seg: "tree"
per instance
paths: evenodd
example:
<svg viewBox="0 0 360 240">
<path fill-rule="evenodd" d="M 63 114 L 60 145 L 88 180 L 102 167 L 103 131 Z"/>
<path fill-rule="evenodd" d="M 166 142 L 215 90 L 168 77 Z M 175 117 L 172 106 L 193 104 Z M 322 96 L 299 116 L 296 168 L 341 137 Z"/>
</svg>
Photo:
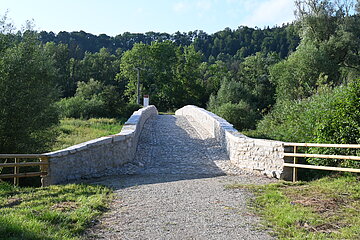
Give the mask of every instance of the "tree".
<svg viewBox="0 0 360 240">
<path fill-rule="evenodd" d="M 269 69 L 280 60 L 277 54 L 275 53 L 264 54 L 264 53 L 259 52 L 254 55 L 246 58 L 239 65 L 239 70 L 236 76 L 237 80 L 242 83 L 243 87 L 248 94 L 248 98 L 244 100 L 250 104 L 254 110 L 262 114 L 267 113 L 275 102 L 275 88 L 274 84 L 270 80 L 270 76 Z"/>
<path fill-rule="evenodd" d="M 120 61 L 120 57 L 111 54 L 109 50 L 105 48 L 101 48 L 99 52 L 94 53 L 86 52 L 84 57 L 79 63 L 79 68 L 80 72 L 79 74 L 82 81 L 87 81 L 92 78 L 97 79 L 107 85 L 111 84 L 115 84 L 114 80 L 116 75 L 119 71 Z"/>
<path fill-rule="evenodd" d="M 210 98 L 208 105 L 208 109 L 218 115 L 224 118 L 232 124 L 234 125 L 234 127 L 240 131 L 254 128 L 257 120 L 260 118 L 260 114 L 255 111 L 246 101 L 249 97 L 249 93 L 246 91 L 241 83 L 234 80 L 229 80 L 225 79 L 222 84 L 216 96 L 212 95 Z"/>
<path fill-rule="evenodd" d="M 359 72 L 360 55 L 359 54 L 359 18 L 356 16 L 349 16 L 350 12 L 351 4 L 346 4 L 350 1 L 310 0 L 295 0 L 297 8 L 297 16 L 299 21 L 300 29 L 301 42 L 297 50 L 290 55 L 288 59 L 274 66 L 271 71 L 271 76 L 273 81 L 277 86 L 277 90 L 278 101 L 307 98 L 316 92 L 319 86 L 323 84 L 330 84 L 334 86 L 340 85 L 347 76 L 354 69 Z"/>
<path fill-rule="evenodd" d="M 54 62 L 44 50 L 44 49 L 36 39 L 36 35 L 32 31 L 28 31 L 23 34 L 23 41 L 18 44 L 3 51 L 0 57 L 0 151 L 3 153 L 38 153 L 49 149 L 49 148 L 56 138 L 52 127 L 58 123 L 58 115 L 54 104 L 58 96 L 58 92 L 55 86 L 55 78 L 56 70 L 54 67 Z"/>
<path fill-rule="evenodd" d="M 178 47 L 177 52 L 177 62 L 175 66 L 175 75 L 176 81 L 180 84 L 177 90 L 176 96 L 177 102 L 176 100 L 174 104 L 177 108 L 188 104 L 197 105 L 201 107 L 205 106 L 207 100 L 206 98 L 204 85 L 201 79 L 200 65 L 202 60 L 203 55 L 199 52 L 195 50 L 193 45 L 186 47 Z"/>
<path fill-rule="evenodd" d="M 68 97 L 74 94 L 74 87 L 75 83 L 73 83 L 71 78 L 70 75 L 70 56 L 68 46 L 64 44 L 56 44 L 53 42 L 49 42 L 44 45 L 44 49 L 47 54 L 54 60 L 54 66 L 56 69 L 56 79 L 55 81 L 57 85 L 60 89 L 62 93 L 62 97 Z"/>
<path fill-rule="evenodd" d="M 141 93 L 150 94 L 151 102 L 154 104 L 162 111 L 172 110 L 181 107 L 185 104 L 197 104 L 202 102 L 202 88 L 200 78 L 200 73 L 199 69 L 202 55 L 192 47 L 179 47 L 169 41 L 163 42 L 154 42 L 150 45 L 142 44 L 135 44 L 133 48 L 123 54 L 120 66 L 121 72 L 117 76 L 118 81 L 122 82 L 126 82 L 126 89 L 125 93 L 133 104 L 136 100 L 137 92 L 137 78 L 136 69 L 140 70 Z"/>
<path fill-rule="evenodd" d="M 274 103 L 274 86 L 269 79 L 269 67 L 276 63 L 279 59 L 276 54 L 268 54 L 268 56 L 262 53 L 257 53 L 256 55 L 247 57 L 239 65 L 238 69 L 235 71 L 229 71 L 224 75 L 220 81 L 221 85 L 216 95 L 214 93 L 210 98 L 208 105 L 209 110 L 223 117 L 235 126 L 239 130 L 251 129 L 255 128 L 256 123 L 271 107 Z"/>
</svg>

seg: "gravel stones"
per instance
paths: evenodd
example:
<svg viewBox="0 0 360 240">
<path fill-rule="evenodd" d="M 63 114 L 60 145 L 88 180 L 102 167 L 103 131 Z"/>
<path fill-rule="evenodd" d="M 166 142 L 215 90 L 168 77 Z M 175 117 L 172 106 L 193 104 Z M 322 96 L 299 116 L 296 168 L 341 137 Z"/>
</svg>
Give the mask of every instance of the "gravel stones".
<svg viewBox="0 0 360 240">
<path fill-rule="evenodd" d="M 198 126 L 195 127 L 183 116 L 160 115 L 151 118 L 146 122 L 140 136 L 136 157 L 133 163 L 125 165 L 116 176 L 93 180 L 92 183 L 106 185 L 114 188 L 116 197 L 111 205 L 111 209 L 86 235 L 86 239 L 272 239 L 267 232 L 259 229 L 259 220 L 247 209 L 246 203 L 253 196 L 245 190 L 241 189 L 226 190 L 224 186 L 228 184 L 239 183 L 264 184 L 275 180 L 257 176 L 252 176 L 231 165 L 225 151 L 217 141 L 205 130 Z"/>
</svg>

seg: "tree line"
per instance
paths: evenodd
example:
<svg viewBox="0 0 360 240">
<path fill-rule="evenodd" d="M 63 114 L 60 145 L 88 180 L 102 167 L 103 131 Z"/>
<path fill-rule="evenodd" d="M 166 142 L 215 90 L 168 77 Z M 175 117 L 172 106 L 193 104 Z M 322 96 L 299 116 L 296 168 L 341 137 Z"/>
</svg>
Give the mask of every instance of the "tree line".
<svg viewBox="0 0 360 240">
<path fill-rule="evenodd" d="M 70 57 L 77 59 L 83 58 L 86 52 L 94 53 L 99 52 L 101 48 L 106 48 L 110 53 L 114 54 L 120 51 L 124 52 L 133 48 L 134 44 L 139 43 L 143 43 L 149 45 L 153 42 L 160 42 L 169 41 L 173 42 L 178 46 L 186 46 L 193 45 L 196 51 L 201 51 L 204 55 L 204 59 L 209 62 L 225 57 L 222 55 L 236 55 L 241 58 L 253 55 L 257 52 L 261 51 L 266 53 L 271 52 L 278 52 L 282 58 L 286 57 L 288 53 L 294 51 L 299 42 L 299 37 L 293 25 L 287 24 L 282 26 L 268 27 L 263 29 L 241 26 L 234 30 L 226 28 L 213 34 L 208 34 L 201 30 L 197 30 L 186 33 L 177 32 L 173 34 L 155 32 L 137 33 L 126 32 L 113 37 L 104 34 L 96 35 L 82 31 L 74 32 L 70 32 L 62 31 L 56 34 L 52 32 L 41 31 L 39 34 L 39 40 L 43 43 L 53 42 L 57 44 L 66 44 L 70 52 Z"/>
<path fill-rule="evenodd" d="M 125 33 L 112 37 L 102 34 L 98 36 L 83 32 L 37 33 L 30 29 L 24 32 L 14 33 L 8 25 L 5 18 L 1 21 L 0 48 L 1 53 L 0 66 L 0 149 L 4 152 L 30 151 L 35 152 L 47 149 L 56 135 L 54 128 L 61 117 L 89 118 L 94 117 L 126 117 L 135 109 L 139 107 L 136 103 L 137 91 L 137 68 L 140 72 L 141 93 L 150 95 L 151 102 L 161 111 L 173 111 L 187 104 L 194 104 L 208 109 L 228 120 L 239 130 L 254 136 L 289 141 L 352 143 L 360 143 L 359 85 L 360 57 L 360 30 L 358 5 L 351 1 L 319 0 L 296 0 L 296 19 L 294 23 L 277 27 L 260 29 L 241 26 L 235 30 L 227 28 L 213 34 L 197 31 L 171 34 L 150 32 L 143 34 Z M 354 163 L 332 162 L 333 165 Z"/>
</svg>

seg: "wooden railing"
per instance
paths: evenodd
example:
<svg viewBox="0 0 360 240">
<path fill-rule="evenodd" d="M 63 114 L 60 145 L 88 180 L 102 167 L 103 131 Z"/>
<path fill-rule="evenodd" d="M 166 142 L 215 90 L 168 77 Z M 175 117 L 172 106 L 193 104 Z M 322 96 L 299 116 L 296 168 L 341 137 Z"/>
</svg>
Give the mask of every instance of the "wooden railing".
<svg viewBox="0 0 360 240">
<path fill-rule="evenodd" d="M 354 156 L 336 155 L 314 154 L 298 153 L 298 147 L 312 147 L 335 148 L 341 148 L 356 149 L 360 149 L 360 145 L 354 144 L 328 144 L 306 143 L 285 143 L 283 147 L 293 147 L 293 153 L 285 152 L 284 157 L 293 157 L 293 163 L 284 163 L 284 167 L 289 167 L 293 168 L 293 173 L 292 178 L 294 182 L 297 181 L 298 175 L 298 168 L 313 169 L 319 170 L 338 171 L 347 172 L 360 173 L 360 169 L 352 168 L 335 167 L 323 166 L 319 166 L 303 164 L 298 164 L 298 158 L 317 158 L 332 159 L 336 159 L 351 160 L 360 161 L 360 156 Z"/>
<path fill-rule="evenodd" d="M 17 185 L 19 184 L 19 178 L 39 176 L 43 176 L 47 175 L 48 165 L 49 165 L 48 161 L 48 157 L 45 156 L 40 154 L 0 154 L 0 159 L 5 159 L 4 163 L 0 163 L 0 179 L 13 178 L 14 180 L 14 184 Z M 29 167 L 32 166 L 39 166 L 41 171 L 37 172 L 21 172 L 20 169 L 22 167 Z M 14 170 L 12 174 L 1 174 L 3 168 L 10 168 L 13 166 Z M 35 162 L 19 161 L 26 159 L 40 159 L 40 161 L 39 162 Z M 10 160 L 10 162 L 7 161 Z"/>
</svg>

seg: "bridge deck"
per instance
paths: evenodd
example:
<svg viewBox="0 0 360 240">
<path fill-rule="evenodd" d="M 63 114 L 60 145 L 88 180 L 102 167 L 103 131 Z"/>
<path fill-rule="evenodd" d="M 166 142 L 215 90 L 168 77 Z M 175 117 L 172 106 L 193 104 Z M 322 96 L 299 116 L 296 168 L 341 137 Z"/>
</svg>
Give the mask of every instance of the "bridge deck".
<svg viewBox="0 0 360 240">
<path fill-rule="evenodd" d="M 252 195 L 243 190 L 225 190 L 224 185 L 234 183 L 266 183 L 274 180 L 246 175 L 231 165 L 226 153 L 210 134 L 195 123 L 191 124 L 184 116 L 159 115 L 147 121 L 141 134 L 137 151 L 137 156 L 133 164 L 128 164 L 121 170 L 120 175 L 101 179 L 96 182 L 110 186 L 116 189 L 116 198 L 111 207 L 111 211 L 107 213 L 100 223 L 88 232 L 88 239 L 272 239 L 266 231 L 255 230 L 259 220 L 246 209 L 246 201 Z"/>
</svg>

